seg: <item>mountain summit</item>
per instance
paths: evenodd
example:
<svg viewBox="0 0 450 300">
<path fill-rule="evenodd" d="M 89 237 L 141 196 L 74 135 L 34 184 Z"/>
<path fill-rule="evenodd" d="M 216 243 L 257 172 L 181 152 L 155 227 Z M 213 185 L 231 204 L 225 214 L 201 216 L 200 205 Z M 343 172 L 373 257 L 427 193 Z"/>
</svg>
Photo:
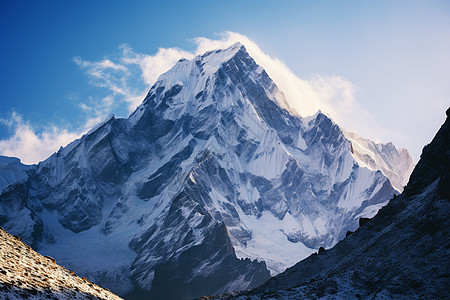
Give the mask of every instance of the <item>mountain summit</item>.
<svg viewBox="0 0 450 300">
<path fill-rule="evenodd" d="M 350 230 L 355 230 L 360 217 L 371 217 L 397 192 L 390 182 L 402 182 L 413 163 L 408 153 L 398 151 L 390 144 L 386 153 L 384 146 L 373 143 L 361 143 L 356 147 L 357 135 L 350 137 L 332 120 L 321 112 L 309 117 L 293 116 L 279 105 L 284 96 L 268 75 L 250 56 L 243 45 L 238 43 L 226 49 L 208 52 L 191 60 L 181 60 L 170 70 L 159 77 L 140 106 L 126 119 L 111 118 L 86 135 L 68 145 L 28 172 L 28 178 L 5 189 L 1 196 L 0 225 L 79 273 L 119 294 L 134 298 L 165 298 L 182 299 L 255 287 L 269 278 L 269 272 L 277 274 L 321 247 L 331 247 Z M 400 162 L 405 168 L 397 169 L 392 162 Z"/>
</svg>

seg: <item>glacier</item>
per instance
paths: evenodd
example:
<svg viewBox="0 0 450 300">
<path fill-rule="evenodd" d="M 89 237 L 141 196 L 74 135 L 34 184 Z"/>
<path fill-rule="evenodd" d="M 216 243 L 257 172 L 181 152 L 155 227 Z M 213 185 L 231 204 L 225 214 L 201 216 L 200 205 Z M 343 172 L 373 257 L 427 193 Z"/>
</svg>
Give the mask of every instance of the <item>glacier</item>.
<svg viewBox="0 0 450 300">
<path fill-rule="evenodd" d="M 414 165 L 406 149 L 397 150 L 392 144 L 377 144 L 344 130 L 322 111 L 307 117 L 293 115 L 278 104 L 285 102 L 283 94 L 267 74 L 250 56 L 242 44 L 238 43 L 226 49 L 210 51 L 191 60 L 181 59 L 153 85 L 141 105 L 127 119 L 111 117 L 79 139 L 74 141 L 28 171 L 25 179 L 6 188 L 0 196 L 0 225 L 13 234 L 19 235 L 29 244 L 94 282 L 130 299 L 147 298 L 187 299 L 209 294 L 216 294 L 255 287 L 314 252 L 320 247 L 329 248 L 345 237 L 346 231 L 357 229 L 359 218 L 373 215 L 402 189 Z"/>
</svg>

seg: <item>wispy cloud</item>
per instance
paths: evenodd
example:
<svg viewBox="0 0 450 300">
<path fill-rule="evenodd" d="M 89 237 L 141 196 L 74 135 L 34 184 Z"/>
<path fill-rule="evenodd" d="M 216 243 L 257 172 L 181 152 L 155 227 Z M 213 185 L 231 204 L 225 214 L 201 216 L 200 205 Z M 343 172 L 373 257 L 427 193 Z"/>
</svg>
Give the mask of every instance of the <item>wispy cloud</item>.
<svg viewBox="0 0 450 300">
<path fill-rule="evenodd" d="M 91 84 L 98 87 L 106 89 L 109 93 L 108 95 L 94 102 L 90 99 L 89 103 L 84 103 L 80 104 L 82 108 L 92 107 L 94 112 L 108 114 L 116 110 L 118 105 L 123 102 L 127 103 L 129 111 L 134 110 L 138 104 L 137 96 L 142 96 L 142 93 L 141 89 L 137 88 L 136 85 L 131 83 L 131 80 L 135 80 L 135 73 L 130 70 L 128 66 L 124 65 L 119 62 L 114 62 L 111 60 L 106 58 L 96 62 L 94 62 L 83 60 L 79 57 L 75 57 L 74 60 L 77 65 L 84 70 L 89 79 Z"/>
<path fill-rule="evenodd" d="M 151 55 L 136 52 L 128 45 L 120 45 L 118 53 L 95 61 L 88 61 L 78 57 L 74 57 L 74 62 L 83 70 L 90 80 L 91 85 L 101 88 L 105 94 L 101 97 L 90 97 L 79 103 L 79 108 L 86 114 L 86 120 L 81 127 L 73 131 L 50 124 L 44 131 L 38 134 L 34 127 L 25 121 L 17 114 L 13 113 L 9 121 L 4 121 L 15 133 L 8 139 L 0 141 L 0 154 L 20 157 L 25 163 L 35 163 L 44 159 L 63 145 L 78 137 L 103 120 L 111 113 L 124 117 L 131 112 L 141 103 L 152 84 L 157 80 L 158 76 L 168 70 L 181 58 L 190 59 L 209 50 L 225 48 L 237 42 L 241 42 L 258 64 L 262 66 L 284 94 L 286 102 L 279 103 L 293 112 L 303 116 L 314 114 L 319 109 L 327 113 L 340 124 L 347 129 L 361 133 L 372 132 L 376 129 L 380 130 L 381 126 L 376 125 L 375 118 L 359 104 L 356 98 L 358 90 L 351 82 L 340 76 L 313 75 L 309 78 L 300 78 L 282 61 L 267 54 L 253 41 L 244 35 L 232 32 L 221 33 L 215 40 L 202 37 L 191 40 L 196 46 L 195 51 L 187 51 L 177 48 L 160 48 L 155 54 Z M 122 109 L 125 104 L 126 112 Z"/>
<path fill-rule="evenodd" d="M 37 135 L 37 130 L 30 124 L 24 121 L 22 117 L 18 113 L 13 112 L 8 120 L 2 119 L 1 122 L 15 132 L 10 138 L 4 140 L 0 140 L 0 151 L 1 155 L 19 157 L 24 164 L 33 164 L 38 162 L 49 156 L 56 151 L 59 147 L 67 145 L 67 144 L 80 136 L 80 133 L 72 132 L 50 124 L 46 129 Z"/>
<path fill-rule="evenodd" d="M 123 45 L 120 47 L 122 50 L 122 62 L 128 65 L 138 65 L 140 68 L 142 78 L 147 85 L 150 86 L 154 83 L 161 74 L 167 71 L 181 58 L 192 59 L 195 55 L 195 53 L 188 52 L 177 48 L 160 48 L 155 55 L 150 55 L 135 53 L 129 45 Z"/>
</svg>

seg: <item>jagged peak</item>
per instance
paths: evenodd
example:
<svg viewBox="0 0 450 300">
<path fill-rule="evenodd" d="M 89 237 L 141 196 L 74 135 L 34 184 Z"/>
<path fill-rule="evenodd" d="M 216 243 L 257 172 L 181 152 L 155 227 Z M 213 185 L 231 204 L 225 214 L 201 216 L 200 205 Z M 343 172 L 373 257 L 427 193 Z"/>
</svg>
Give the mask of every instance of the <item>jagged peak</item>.
<svg viewBox="0 0 450 300">
<path fill-rule="evenodd" d="M 246 52 L 246 49 L 244 45 L 239 42 L 236 42 L 227 48 L 210 50 L 201 55 L 196 56 L 193 60 L 198 59 L 204 58 L 211 55 L 229 55 L 234 56 L 237 52 L 241 51 L 241 50 Z"/>
<path fill-rule="evenodd" d="M 203 54 L 197 56 L 190 60 L 183 58 L 178 61 L 173 67 L 159 77 L 154 86 L 165 86 L 167 89 L 176 84 L 183 85 L 191 74 L 199 74 L 204 75 L 213 74 L 225 63 L 233 58 L 239 53 L 249 55 L 244 45 L 238 42 L 225 49 L 217 49 L 208 51 Z M 200 72 L 196 70 L 200 68 Z"/>
<path fill-rule="evenodd" d="M 313 126 L 317 121 L 315 120 L 319 120 L 321 121 L 325 119 L 330 121 L 333 125 L 338 126 L 342 131 L 342 129 L 333 119 L 328 113 L 324 112 L 320 109 L 315 113 L 315 114 L 301 118 L 304 126 L 306 130 L 310 130 L 308 129 Z M 313 123 L 311 123 L 311 121 L 316 121 Z"/>
<path fill-rule="evenodd" d="M 152 110 L 160 108 L 159 114 L 165 118 L 174 120 L 186 113 L 199 111 L 211 103 L 211 99 L 207 100 L 206 96 L 212 94 L 215 85 L 210 83 L 221 81 L 224 85 L 230 82 L 219 70 L 225 70 L 226 73 L 234 73 L 235 69 L 244 69 L 242 75 L 254 76 L 254 79 L 263 77 L 263 68 L 257 65 L 248 53 L 244 45 L 238 42 L 226 48 L 208 51 L 189 60 L 181 59 L 169 70 L 160 76 L 150 90 L 143 102 L 130 116 L 130 124 L 135 124 L 149 107 Z M 268 77 L 266 73 L 264 73 L 266 77 L 263 82 L 267 93 L 272 94 L 274 83 Z M 223 102 L 215 102 L 215 105 L 219 105 L 230 106 Z M 269 97 L 273 99 L 273 94 Z"/>
</svg>

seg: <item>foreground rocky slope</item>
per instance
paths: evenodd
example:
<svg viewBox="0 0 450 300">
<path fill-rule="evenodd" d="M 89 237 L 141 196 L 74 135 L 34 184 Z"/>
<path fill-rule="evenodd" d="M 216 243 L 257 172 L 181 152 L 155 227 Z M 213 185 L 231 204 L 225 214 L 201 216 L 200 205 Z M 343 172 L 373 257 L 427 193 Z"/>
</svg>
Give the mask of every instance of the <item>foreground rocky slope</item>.
<svg viewBox="0 0 450 300">
<path fill-rule="evenodd" d="M 94 284 L 85 278 L 80 278 L 74 273 L 58 265 L 53 258 L 40 255 L 23 242 L 21 242 L 19 237 L 10 235 L 4 229 L 0 227 L 0 299 L 10 300 L 21 299 L 106 299 L 118 300 L 123 299 Z"/>
<path fill-rule="evenodd" d="M 322 247 L 330 247 L 345 236 L 346 231 L 356 229 L 359 216 L 372 217 L 396 192 L 390 178 L 401 186 L 411 161 L 406 151 L 401 156 L 395 147 L 372 146 L 352 147 L 357 139 L 350 140 L 333 120 L 321 112 L 305 118 L 292 115 L 278 104 L 284 100 L 281 92 L 265 71 L 255 63 L 241 44 L 236 44 L 227 49 L 208 52 L 191 60 L 180 60 L 153 85 L 144 101 L 128 119 L 111 118 L 56 153 L 28 172 L 28 179 L 7 188 L 0 196 L 0 225 L 77 272 L 121 295 L 146 299 L 186 299 L 198 296 L 256 287 L 275 274 Z M 393 168 L 401 162 L 406 168 Z"/>
<path fill-rule="evenodd" d="M 446 120 L 431 143 L 424 147 L 420 160 L 413 172 L 404 193 L 390 201 L 388 205 L 382 208 L 375 217 L 333 248 L 317 255 L 313 255 L 273 278 L 258 288 L 248 292 L 222 296 L 216 298 L 257 299 L 265 298 L 276 299 L 314 299 L 318 298 L 371 299 L 450 299 L 450 133 L 450 108 Z"/>
</svg>

